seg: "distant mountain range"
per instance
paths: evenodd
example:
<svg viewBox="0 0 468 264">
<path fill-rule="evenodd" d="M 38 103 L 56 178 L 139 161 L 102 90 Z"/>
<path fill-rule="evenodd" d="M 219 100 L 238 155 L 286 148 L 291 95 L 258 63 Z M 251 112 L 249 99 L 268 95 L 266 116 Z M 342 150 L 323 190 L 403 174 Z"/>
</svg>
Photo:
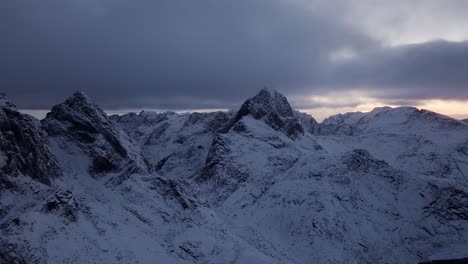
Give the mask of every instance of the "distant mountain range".
<svg viewBox="0 0 468 264">
<path fill-rule="evenodd" d="M 417 263 L 440 259 L 461 259 L 468 256 L 468 123 L 429 111 L 408 107 L 381 107 L 366 113 L 349 113 L 332 116 L 319 123 L 312 116 L 293 110 L 286 97 L 274 90 L 263 89 L 255 96 L 245 101 L 237 112 L 189 113 L 184 114 L 145 112 L 108 116 L 83 93 L 77 92 L 61 104 L 54 106 L 42 121 L 20 113 L 4 94 L 0 95 L 0 263 L 328 263 Z"/>
</svg>

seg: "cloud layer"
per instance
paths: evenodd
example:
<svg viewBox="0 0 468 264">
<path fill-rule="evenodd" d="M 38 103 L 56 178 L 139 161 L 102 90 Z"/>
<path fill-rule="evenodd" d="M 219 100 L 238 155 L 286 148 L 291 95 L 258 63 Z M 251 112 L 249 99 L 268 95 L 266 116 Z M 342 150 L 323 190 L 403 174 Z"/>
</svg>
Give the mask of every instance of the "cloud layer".
<svg viewBox="0 0 468 264">
<path fill-rule="evenodd" d="M 219 0 L 185 1 L 181 0 L 139 1 L 121 0 L 7 0 L 0 3 L 0 56 L 0 90 L 4 91 L 23 108 L 48 108 L 76 90 L 83 90 L 106 108 L 152 108 L 167 109 L 232 108 L 265 85 L 279 89 L 289 96 L 318 95 L 342 91 L 360 91 L 383 100 L 468 99 L 468 43 L 462 41 L 468 21 L 459 10 L 468 6 L 462 1 L 444 1 L 444 7 L 437 6 L 440 1 L 415 1 L 408 5 L 405 1 L 392 1 L 392 5 L 384 9 L 376 7 L 374 2 L 365 0 L 347 1 L 294 0 L 286 1 L 241 0 L 237 1 Z M 437 12 L 446 20 L 427 22 L 432 13 Z M 413 31 L 416 44 L 402 45 L 401 41 L 410 37 Z M 444 24 L 460 26 L 447 30 L 447 36 L 440 33 Z M 440 37 L 455 41 L 431 40 Z M 434 23 L 433 33 L 427 23 Z"/>
</svg>

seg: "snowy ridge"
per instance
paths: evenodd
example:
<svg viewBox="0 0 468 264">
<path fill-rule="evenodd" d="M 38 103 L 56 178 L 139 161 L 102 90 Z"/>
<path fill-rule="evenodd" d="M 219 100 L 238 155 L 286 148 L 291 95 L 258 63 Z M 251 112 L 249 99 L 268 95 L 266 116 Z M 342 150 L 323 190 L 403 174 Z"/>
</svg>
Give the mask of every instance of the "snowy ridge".
<svg viewBox="0 0 468 264">
<path fill-rule="evenodd" d="M 37 140 L 31 144 L 57 166 L 59 174 L 44 181 L 30 170 L 19 170 L 24 177 L 16 177 L 9 171 L 0 177 L 0 263 L 224 263 L 416 263 L 438 259 L 459 259 L 467 257 L 468 231 L 468 124 L 433 112 L 409 107 L 375 109 L 368 113 L 351 113 L 333 116 L 319 124 L 311 116 L 292 110 L 286 98 L 276 91 L 264 89 L 255 96 L 247 100 L 235 114 L 222 112 L 185 114 L 144 112 L 109 117 L 84 94 L 78 93 L 54 108 L 42 122 L 4 108 L 0 111 L 0 136 L 9 136 L 11 129 L 32 134 Z M 10 154 L 23 152 L 25 138 L 12 141 L 0 138 L 0 166 L 11 164 Z M 44 161 L 44 156 L 36 155 L 34 159 Z M 20 154 L 18 161 L 28 156 Z"/>
</svg>

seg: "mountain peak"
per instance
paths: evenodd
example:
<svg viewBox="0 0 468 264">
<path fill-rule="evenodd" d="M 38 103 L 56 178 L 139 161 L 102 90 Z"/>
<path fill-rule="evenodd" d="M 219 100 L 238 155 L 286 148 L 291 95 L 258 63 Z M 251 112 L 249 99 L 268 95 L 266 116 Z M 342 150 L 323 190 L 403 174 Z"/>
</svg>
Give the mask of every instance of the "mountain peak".
<svg viewBox="0 0 468 264">
<path fill-rule="evenodd" d="M 245 101 L 242 106 L 240 111 L 247 110 L 251 114 L 257 119 L 259 119 L 268 114 L 274 112 L 282 117 L 293 117 L 294 113 L 286 97 L 277 91 L 267 88 L 263 88 L 258 94 L 251 98 Z"/>
<path fill-rule="evenodd" d="M 100 107 L 92 102 L 83 92 L 76 92 L 63 103 L 54 106 L 51 111 L 42 122 L 43 126 L 50 136 L 67 137 L 68 142 L 72 141 L 76 143 L 90 159 L 91 163 L 89 167 L 89 172 L 94 175 L 103 173 L 114 172 L 139 171 L 150 171 L 151 168 L 141 153 L 140 149 L 133 144 L 126 134 L 122 131 L 111 121 Z"/>
<path fill-rule="evenodd" d="M 66 99 L 66 100 L 64 103 L 70 106 L 71 105 L 78 105 L 76 104 L 83 105 L 90 105 L 88 106 L 94 105 L 94 104 L 90 98 L 83 92 L 82 91 L 78 91 L 73 94 L 73 95 Z"/>
<path fill-rule="evenodd" d="M 6 108 L 16 110 L 16 106 L 12 103 L 9 100 L 6 94 L 2 92 L 0 92 L 0 108 Z"/>
<path fill-rule="evenodd" d="M 81 91 L 76 91 L 71 97 L 71 98 L 75 98 L 81 100 L 90 101 L 89 97 L 83 92 Z"/>
<path fill-rule="evenodd" d="M 52 110 L 46 115 L 53 117 L 63 116 L 63 117 L 67 116 L 69 117 L 73 116 L 76 118 L 83 120 L 93 120 L 101 122 L 107 123 L 107 117 L 103 110 L 98 106 L 84 93 L 80 91 L 77 91 L 71 96 L 66 99 L 63 103 L 53 106 Z"/>
<path fill-rule="evenodd" d="M 253 97 L 246 100 L 233 118 L 229 121 L 226 124 L 220 131 L 224 133 L 228 132 L 235 124 L 245 116 L 249 115 L 256 119 L 262 119 L 271 127 L 276 130 L 285 129 L 286 125 L 291 123 L 287 120 L 294 119 L 294 112 L 285 96 L 275 90 L 263 88 Z"/>
<path fill-rule="evenodd" d="M 47 145 L 47 140 L 36 119 L 28 115 L 18 112 L 15 105 L 10 102 L 4 93 L 0 93 L 0 192 L 3 187 L 14 187 L 13 181 L 2 176 L 5 175 L 25 175 L 45 184 L 51 184 L 51 179 L 61 175 L 62 171 L 58 162 L 49 149 Z"/>
</svg>

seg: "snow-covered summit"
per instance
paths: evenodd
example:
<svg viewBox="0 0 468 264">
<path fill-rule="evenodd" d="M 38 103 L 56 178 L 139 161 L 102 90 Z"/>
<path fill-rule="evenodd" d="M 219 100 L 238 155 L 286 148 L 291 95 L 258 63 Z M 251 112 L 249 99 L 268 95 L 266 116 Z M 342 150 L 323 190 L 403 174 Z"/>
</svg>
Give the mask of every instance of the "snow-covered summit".
<svg viewBox="0 0 468 264">
<path fill-rule="evenodd" d="M 426 131 L 438 131 L 456 129 L 467 127 L 464 122 L 430 111 L 413 107 L 398 107 L 394 108 L 388 107 L 378 107 L 369 112 L 354 112 L 342 114 L 338 114 L 325 119 L 320 125 L 319 134 L 340 134 L 353 135 L 365 133 L 394 133 L 398 134 L 405 133 L 411 133 L 420 134 Z"/>
<path fill-rule="evenodd" d="M 135 171 L 146 172 L 151 171 L 151 167 L 141 152 L 140 148 L 135 145 L 128 135 L 115 125 L 107 116 L 102 109 L 95 104 L 82 92 L 77 92 L 63 103 L 55 106 L 52 109 L 42 121 L 43 126 L 50 135 L 62 141 L 69 141 L 74 143 L 86 153 L 90 160 L 89 170 L 91 174 L 96 174 L 112 172 L 123 172 L 127 174 Z"/>
<path fill-rule="evenodd" d="M 294 112 L 289 103 L 286 97 L 275 90 L 264 88 L 255 96 L 246 100 L 242 105 L 234 117 L 229 121 L 226 124 L 220 131 L 223 133 L 227 132 L 245 116 L 251 116 L 255 119 L 262 120 L 273 129 L 282 131 L 292 138 L 304 133 L 304 129 L 301 125 L 299 120 L 295 117 Z"/>
<path fill-rule="evenodd" d="M 374 117 L 380 113 L 383 112 L 391 110 L 393 108 L 386 106 L 382 107 L 377 107 L 372 110 L 368 112 L 352 112 L 341 114 L 341 113 L 334 115 L 331 116 L 323 120 L 322 124 L 327 125 L 340 125 L 344 124 L 349 125 L 353 125 L 359 122 L 364 117 L 368 119 Z"/>
</svg>

